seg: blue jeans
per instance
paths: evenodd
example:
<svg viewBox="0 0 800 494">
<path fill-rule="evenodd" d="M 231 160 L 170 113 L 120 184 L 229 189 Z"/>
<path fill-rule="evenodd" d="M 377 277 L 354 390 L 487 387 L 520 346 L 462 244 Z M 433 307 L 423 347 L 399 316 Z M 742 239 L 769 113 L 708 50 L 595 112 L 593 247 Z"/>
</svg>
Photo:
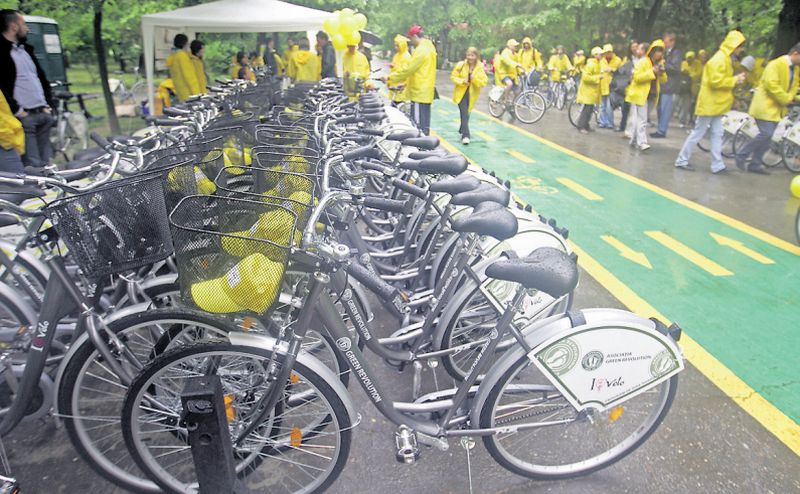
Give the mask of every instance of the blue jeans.
<svg viewBox="0 0 800 494">
<path fill-rule="evenodd" d="M 684 143 L 678 156 L 675 163 L 675 167 L 688 166 L 693 150 L 709 129 L 711 133 L 710 138 L 711 143 L 710 148 L 711 156 L 712 160 L 711 167 L 712 172 L 717 172 L 726 168 L 722 156 L 722 139 L 724 130 L 722 123 L 723 116 L 697 116 L 695 127 Z"/>
<path fill-rule="evenodd" d="M 746 159 L 752 155 L 751 168 L 757 168 L 763 166 L 763 156 L 769 150 L 770 142 L 779 122 L 768 121 L 755 119 L 759 130 L 758 135 L 745 144 L 745 145 L 736 155 L 736 162 L 743 164 Z"/>
<path fill-rule="evenodd" d="M 610 95 L 607 95 L 602 97 L 600 108 L 599 119 L 599 127 L 614 128 L 614 118 L 612 101 Z"/>
<path fill-rule="evenodd" d="M 668 130 L 669 122 L 672 116 L 673 110 L 673 102 L 674 94 L 661 94 L 659 97 L 659 101 L 657 109 L 658 121 L 658 126 L 657 133 L 666 136 Z"/>
<path fill-rule="evenodd" d="M 14 148 L 6 149 L 0 147 L 0 171 L 10 173 L 24 173 L 24 167 L 19 154 Z"/>
<path fill-rule="evenodd" d="M 418 129 L 426 135 L 430 135 L 431 107 L 431 103 L 426 103 L 412 102 L 412 118 Z"/>
</svg>

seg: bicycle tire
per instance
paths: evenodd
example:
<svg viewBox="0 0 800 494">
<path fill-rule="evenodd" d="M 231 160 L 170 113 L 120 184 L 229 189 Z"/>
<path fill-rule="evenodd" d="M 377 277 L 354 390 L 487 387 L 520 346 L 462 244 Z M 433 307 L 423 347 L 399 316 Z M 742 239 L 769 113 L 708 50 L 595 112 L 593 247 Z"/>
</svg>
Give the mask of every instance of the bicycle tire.
<svg viewBox="0 0 800 494">
<path fill-rule="evenodd" d="M 674 400 L 678 383 L 676 375 L 647 391 L 603 412 L 577 412 L 543 375 L 524 353 L 491 386 L 488 396 L 480 412 L 480 428 L 488 428 L 512 424 L 516 407 L 527 412 L 520 414 L 520 419 L 542 417 L 552 424 L 545 427 L 518 431 L 506 435 L 500 434 L 484 436 L 483 441 L 491 456 L 503 467 L 519 475 L 538 480 L 551 480 L 572 478 L 589 474 L 613 464 L 631 453 L 647 440 L 658 427 L 668 412 Z M 577 456 L 581 448 L 589 445 L 604 419 L 603 431 L 620 430 L 624 424 L 626 429 L 633 425 L 631 433 L 607 449 L 607 443 L 599 444 L 603 450 L 587 458 L 578 458 L 561 465 L 538 464 L 515 457 L 499 442 L 514 435 L 518 445 L 521 434 L 528 434 L 530 438 L 524 447 L 517 448 L 514 454 L 533 454 L 540 449 L 545 449 L 540 461 L 551 460 L 558 455 Z M 507 388 L 514 395 L 527 393 L 541 398 L 525 400 L 525 405 L 502 404 L 502 421 L 496 420 L 498 405 Z M 630 409 L 636 404 L 643 402 L 648 397 L 656 399 L 652 409 L 641 424 L 631 424 L 627 417 L 634 416 L 634 420 L 640 414 Z M 552 423 L 558 419 L 558 413 L 562 411 L 576 419 L 561 426 Z M 521 372 L 530 369 L 532 373 L 526 378 L 520 377 Z M 589 424 L 589 431 L 577 426 Z M 549 410 L 541 410 L 546 407 L 556 407 Z"/>
<path fill-rule="evenodd" d="M 12 328 L 16 331 L 31 327 L 36 321 L 36 312 L 25 300 L 22 294 L 10 286 L 0 281 L 0 324 L 4 327 L 8 329 Z"/>
<path fill-rule="evenodd" d="M 542 96 L 537 92 L 533 90 L 528 90 L 521 92 L 513 101 L 515 117 L 523 123 L 530 124 L 535 124 L 543 117 L 546 112 L 546 105 Z M 524 111 L 520 112 L 520 109 L 527 110 L 531 110 L 533 115 L 530 119 Z"/>
<path fill-rule="evenodd" d="M 256 467 L 267 471 L 265 477 L 255 480 L 276 482 L 290 477 L 293 484 L 288 492 L 321 492 L 334 482 L 344 467 L 349 454 L 352 424 L 343 399 L 325 378 L 297 361 L 292 369 L 293 377 L 282 400 L 284 413 L 280 418 L 272 414 L 266 424 L 267 437 L 254 439 L 260 460 Z M 161 375 L 168 373 L 172 365 L 187 366 L 195 359 L 215 359 L 215 365 L 223 366 L 226 354 L 236 358 L 232 361 L 238 364 L 249 359 L 264 366 L 261 361 L 271 362 L 273 355 L 271 351 L 259 348 L 233 345 L 227 343 L 193 344 L 161 355 L 148 364 L 133 381 L 127 394 L 122 414 L 123 432 L 126 444 L 138 466 L 166 492 L 195 492 L 190 483 L 196 483 L 192 465 L 182 472 L 167 472 L 150 452 L 147 445 L 160 446 L 157 442 L 176 443 L 185 455 L 188 449 L 173 425 L 157 437 L 152 429 L 146 427 L 156 422 L 157 414 L 145 424 L 139 422 L 139 404 Z M 334 446 L 314 444 L 311 448 L 322 446 L 332 460 L 319 477 L 301 490 L 295 490 L 300 481 L 299 477 L 309 469 L 302 468 L 293 476 L 287 473 L 277 474 L 278 465 L 270 461 L 273 454 L 307 454 L 316 460 L 325 456 L 303 451 L 302 444 L 333 439 Z M 303 395 L 302 402 L 295 409 L 304 408 L 302 415 L 324 415 L 322 422 L 296 444 L 288 445 L 291 435 L 280 431 L 300 429 L 299 418 L 284 417 L 294 409 L 287 401 L 292 402 L 292 389 L 309 388 L 299 393 Z M 239 463 L 239 476 L 245 484 L 252 480 L 256 470 L 246 471 L 251 464 Z M 242 417 L 240 408 L 248 404 L 238 402 L 238 395 L 231 385 L 225 389 L 235 397 L 232 406 L 235 417 Z M 289 469 L 301 462 L 281 459 L 283 468 Z M 321 404 L 326 408 L 317 413 L 308 409 L 310 404 Z M 139 440 L 143 424 L 147 429 L 147 444 Z M 318 433 L 331 425 L 338 430 L 329 434 Z M 251 450 L 242 450 L 242 454 L 253 454 L 253 445 L 244 444 Z M 279 486 L 272 484 L 269 492 L 278 492 Z M 165 399 L 160 397 L 160 402 L 166 406 Z M 170 382 L 179 379 L 171 375 Z M 309 397 L 309 392 L 315 392 L 315 396 Z M 243 457 L 236 453 L 237 461 Z M 224 387 L 230 382 L 223 380 Z M 255 369 L 255 365 L 247 370 Z"/>
<path fill-rule="evenodd" d="M 784 139 L 781 145 L 781 153 L 784 166 L 790 171 L 796 173 L 800 173 L 800 146 L 786 139 Z"/>
<path fill-rule="evenodd" d="M 93 395 L 82 392 L 81 388 L 88 376 L 97 382 L 90 382 L 98 397 L 102 397 L 103 406 L 115 410 L 107 415 L 119 417 L 125 395 L 124 385 L 109 381 L 112 377 L 101 363 L 101 359 L 90 339 L 84 338 L 74 345 L 66 358 L 57 395 L 57 408 L 65 427 L 68 437 L 78 454 L 94 471 L 107 480 L 130 491 L 142 493 L 157 493 L 161 490 L 143 474 L 130 460 L 126 447 L 105 449 L 116 440 L 122 441 L 120 428 L 119 434 L 106 437 L 96 443 L 92 435 L 98 422 L 82 412 L 82 406 L 92 404 Z M 132 337 L 134 331 L 158 324 L 169 327 L 175 324 L 190 323 L 217 328 L 221 334 L 236 331 L 236 327 L 202 312 L 185 309 L 172 309 L 151 310 L 131 314 L 108 324 L 108 329 L 125 340 Z M 145 362 L 153 353 L 142 347 L 139 352 Z M 114 389 L 122 389 L 118 401 L 114 401 Z M 93 378 L 89 372 L 103 372 Z M 90 406 L 93 416 L 97 408 Z M 104 426 L 98 430 L 107 434 Z M 110 386 L 111 392 L 105 386 Z M 120 427 L 116 424 L 110 427 Z"/>
<path fill-rule="evenodd" d="M 582 111 L 584 105 L 576 102 L 570 102 L 567 113 L 568 113 L 568 118 L 572 126 L 576 128 L 578 127 L 577 123 L 579 118 L 579 116 Z"/>
<path fill-rule="evenodd" d="M 731 158 L 735 157 L 735 152 L 733 149 L 733 144 L 734 138 L 729 132 L 724 132 L 722 139 L 721 149 L 721 153 L 723 157 L 727 158 Z M 710 152 L 710 143 L 711 142 L 707 143 L 708 130 L 701 140 L 697 142 L 697 147 L 706 152 Z M 726 147 L 730 144 L 730 150 L 726 152 Z"/>
<path fill-rule="evenodd" d="M 496 118 L 500 118 L 506 111 L 506 107 L 503 101 L 495 101 L 489 96 L 488 101 L 489 113 Z"/>
</svg>

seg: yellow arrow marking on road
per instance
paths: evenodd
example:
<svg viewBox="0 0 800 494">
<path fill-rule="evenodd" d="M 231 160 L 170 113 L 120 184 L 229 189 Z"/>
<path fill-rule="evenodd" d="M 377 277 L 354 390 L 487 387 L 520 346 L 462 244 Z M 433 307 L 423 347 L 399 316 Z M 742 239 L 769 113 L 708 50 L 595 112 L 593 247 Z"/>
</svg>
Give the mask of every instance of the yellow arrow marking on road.
<svg viewBox="0 0 800 494">
<path fill-rule="evenodd" d="M 610 235 L 602 235 L 601 239 L 619 251 L 619 255 L 648 269 L 652 269 L 652 265 L 646 255 L 642 252 L 636 251 L 614 237 Z"/>
<path fill-rule="evenodd" d="M 663 232 L 659 231 L 646 231 L 645 234 L 661 244 L 714 276 L 732 276 L 734 273 L 704 256 L 690 247 L 675 239 Z"/>
<path fill-rule="evenodd" d="M 490 135 L 482 131 L 476 131 L 475 134 L 480 137 L 485 141 L 488 142 L 492 142 L 496 141 L 496 139 Z"/>
<path fill-rule="evenodd" d="M 506 152 L 513 157 L 523 162 L 528 163 L 535 163 L 535 160 L 532 159 L 520 152 L 512 149 L 507 149 Z"/>
<path fill-rule="evenodd" d="M 747 247 L 740 241 L 735 240 L 716 233 L 710 232 L 710 236 L 720 245 L 728 247 L 762 264 L 775 264 L 775 261 L 748 247 Z"/>
<path fill-rule="evenodd" d="M 574 192 L 580 195 L 586 199 L 590 201 L 602 201 L 603 197 L 590 190 L 587 188 L 568 178 L 562 177 L 557 177 L 556 180 L 560 183 Z"/>
</svg>

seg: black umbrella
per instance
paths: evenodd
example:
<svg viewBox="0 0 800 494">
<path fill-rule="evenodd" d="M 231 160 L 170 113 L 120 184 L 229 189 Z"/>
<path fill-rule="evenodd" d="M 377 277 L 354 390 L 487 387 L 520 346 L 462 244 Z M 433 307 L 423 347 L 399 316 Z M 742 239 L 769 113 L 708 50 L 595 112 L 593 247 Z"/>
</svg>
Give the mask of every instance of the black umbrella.
<svg viewBox="0 0 800 494">
<path fill-rule="evenodd" d="M 377 35 L 371 32 L 364 30 L 360 30 L 361 37 L 363 42 L 373 45 L 379 45 L 383 42 L 381 38 Z"/>
</svg>

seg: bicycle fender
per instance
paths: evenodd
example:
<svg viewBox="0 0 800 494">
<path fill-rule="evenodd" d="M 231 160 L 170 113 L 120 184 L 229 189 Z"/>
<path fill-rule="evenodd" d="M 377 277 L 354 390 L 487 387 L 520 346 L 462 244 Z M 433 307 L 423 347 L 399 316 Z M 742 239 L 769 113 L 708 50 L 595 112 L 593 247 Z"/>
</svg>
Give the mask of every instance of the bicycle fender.
<svg viewBox="0 0 800 494">
<path fill-rule="evenodd" d="M 38 314 L 24 298 L 21 294 L 4 283 L 0 283 L 0 294 L 12 301 L 28 320 L 32 327 L 38 322 Z"/>
<path fill-rule="evenodd" d="M 552 316 L 532 323 L 523 330 L 524 339 L 531 349 L 527 356 L 540 369 L 555 352 L 559 352 L 558 361 L 561 365 L 559 378 L 550 380 L 577 409 L 596 408 L 605 409 L 622 402 L 650 388 L 680 372 L 684 368 L 682 352 L 675 341 L 659 331 L 653 321 L 624 310 L 601 308 L 580 310 Z M 492 389 L 509 369 L 521 358 L 526 357 L 526 351 L 519 345 L 515 345 L 499 358 L 487 372 L 477 391 L 470 416 L 472 426 L 477 427 L 480 422 L 480 414 Z M 602 389 L 621 393 L 603 395 L 597 390 L 598 397 L 586 399 L 588 394 L 595 391 L 595 383 L 591 382 L 592 389 L 571 389 L 572 381 L 566 385 L 562 383 L 573 369 L 591 372 L 590 377 L 603 381 Z M 635 346 L 638 342 L 632 335 L 652 341 L 659 352 L 639 355 Z M 631 362 L 650 367 L 651 376 L 648 382 L 642 382 Z M 582 349 L 580 344 L 590 341 L 591 334 L 602 335 L 605 342 Z M 624 347 L 631 355 L 623 357 L 609 352 L 615 345 Z M 616 332 L 616 337 L 608 338 L 608 331 Z M 626 353 L 615 350 L 616 354 Z"/>
<path fill-rule="evenodd" d="M 16 251 L 17 246 L 6 241 L 0 240 L 0 249 L 7 253 L 11 259 L 18 257 L 26 262 L 33 267 L 47 279 L 50 274 L 50 270 L 49 266 L 38 258 L 32 253 L 26 250 L 20 251 Z"/>
<path fill-rule="evenodd" d="M 351 396 L 339 378 L 324 364 L 307 352 L 300 350 L 296 360 L 321 376 L 333 389 L 341 398 L 352 423 L 357 424 L 360 419 L 358 414 L 355 410 Z M 229 333 L 228 338 L 229 342 L 234 345 L 247 346 L 259 348 L 272 352 L 276 347 L 277 340 L 268 336 L 249 333 Z M 288 348 L 285 342 L 277 347 L 277 351 L 283 353 Z"/>
</svg>

